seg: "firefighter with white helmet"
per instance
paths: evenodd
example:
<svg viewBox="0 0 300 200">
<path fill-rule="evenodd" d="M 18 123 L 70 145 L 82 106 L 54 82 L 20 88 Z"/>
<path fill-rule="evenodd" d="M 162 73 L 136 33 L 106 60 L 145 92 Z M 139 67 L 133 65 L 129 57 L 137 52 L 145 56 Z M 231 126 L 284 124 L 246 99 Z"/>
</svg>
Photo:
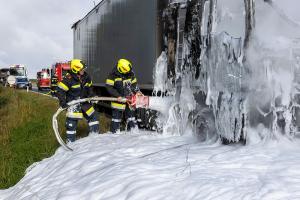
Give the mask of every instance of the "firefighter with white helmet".
<svg viewBox="0 0 300 200">
<path fill-rule="evenodd" d="M 92 83 L 90 76 L 85 72 L 86 67 L 85 63 L 81 60 L 77 59 L 73 59 L 71 62 L 71 70 L 67 73 L 65 77 L 62 81 L 58 83 L 57 92 L 57 96 L 59 100 L 60 105 L 62 108 L 66 108 L 68 102 L 79 99 L 91 97 L 92 93 L 91 89 Z M 76 132 L 78 120 L 82 119 L 84 116 L 87 120 L 89 125 L 89 133 L 99 133 L 99 122 L 97 119 L 95 110 L 92 104 L 88 103 L 82 103 L 69 107 L 67 110 L 66 128 L 66 132 L 67 142 L 74 142 L 76 138 Z"/>
<path fill-rule="evenodd" d="M 142 95 L 138 86 L 137 85 L 137 80 L 133 71 L 131 62 L 126 59 L 119 59 L 116 66 L 113 69 L 106 80 L 106 87 L 111 96 L 119 98 L 119 102 L 111 102 L 112 111 L 111 132 L 115 133 L 120 130 L 120 125 L 122 121 L 123 112 L 127 121 L 127 129 L 130 130 L 136 126 L 136 121 L 134 112 L 127 104 L 122 102 L 124 98 L 135 95 L 135 94 Z"/>
</svg>

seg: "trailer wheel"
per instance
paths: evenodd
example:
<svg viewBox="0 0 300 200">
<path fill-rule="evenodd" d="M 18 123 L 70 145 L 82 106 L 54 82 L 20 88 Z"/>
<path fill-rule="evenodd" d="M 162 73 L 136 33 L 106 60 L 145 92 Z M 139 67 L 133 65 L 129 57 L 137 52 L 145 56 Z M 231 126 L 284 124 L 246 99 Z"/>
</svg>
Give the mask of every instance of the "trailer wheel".
<svg viewBox="0 0 300 200">
<path fill-rule="evenodd" d="M 157 112 L 153 110 L 142 108 L 138 108 L 136 111 L 136 115 L 138 123 L 138 125 L 140 128 L 144 128 L 152 130 L 157 130 L 157 125 L 155 119 L 156 121 L 157 116 Z"/>
<path fill-rule="evenodd" d="M 213 113 L 213 112 L 210 108 L 206 107 L 199 107 L 199 109 L 193 113 L 191 113 L 193 125 L 197 139 L 202 142 L 204 141 L 213 140 L 217 140 L 217 137 L 215 123 L 215 119 Z"/>
</svg>

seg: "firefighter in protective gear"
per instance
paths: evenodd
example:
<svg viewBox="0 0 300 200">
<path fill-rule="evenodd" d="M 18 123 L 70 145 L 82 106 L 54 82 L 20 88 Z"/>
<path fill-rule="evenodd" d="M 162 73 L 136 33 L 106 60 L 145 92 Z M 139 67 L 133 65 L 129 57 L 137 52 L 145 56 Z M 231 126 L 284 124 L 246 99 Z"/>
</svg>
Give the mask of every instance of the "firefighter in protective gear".
<svg viewBox="0 0 300 200">
<path fill-rule="evenodd" d="M 51 88 L 51 94 L 52 96 L 56 96 L 57 90 L 57 84 L 58 80 L 56 76 L 52 76 L 54 77 L 51 77 L 51 85 L 50 90 Z"/>
<path fill-rule="evenodd" d="M 141 94 L 141 93 L 137 85 L 137 80 L 133 71 L 132 70 L 132 65 L 129 60 L 124 59 L 120 59 L 117 64 L 113 69 L 106 80 L 106 87 L 111 96 L 119 98 L 119 102 L 111 102 L 112 111 L 111 132 L 115 133 L 120 130 L 120 125 L 122 121 L 123 113 L 125 114 L 125 118 L 127 123 L 127 129 L 130 130 L 136 126 L 136 121 L 134 112 L 126 103 L 122 103 L 122 99 L 137 94 Z"/>
<path fill-rule="evenodd" d="M 85 64 L 79 59 L 73 59 L 71 62 L 71 70 L 67 73 L 65 77 L 62 81 L 58 83 L 57 92 L 57 96 L 59 100 L 61 108 L 66 108 L 68 102 L 79 99 L 91 97 L 92 95 L 91 89 L 92 83 L 90 76 L 86 73 L 84 69 L 86 68 Z M 87 119 L 89 127 L 89 133 L 99 133 L 99 122 L 96 116 L 95 110 L 92 104 L 88 103 L 83 103 L 71 106 L 67 109 L 66 130 L 67 142 L 74 142 L 76 138 L 76 130 L 78 121 L 84 117 Z"/>
</svg>

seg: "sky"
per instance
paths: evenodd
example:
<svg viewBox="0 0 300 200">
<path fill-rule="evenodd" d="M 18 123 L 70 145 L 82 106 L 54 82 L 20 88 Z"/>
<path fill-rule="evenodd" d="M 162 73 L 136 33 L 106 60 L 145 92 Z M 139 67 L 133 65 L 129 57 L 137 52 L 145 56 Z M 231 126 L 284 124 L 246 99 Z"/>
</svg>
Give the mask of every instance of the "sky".
<svg viewBox="0 0 300 200">
<path fill-rule="evenodd" d="M 82 18 L 92 9 L 94 5 L 102 0 L 66 0 L 62 1 L 56 0 L 25 0 L 14 0 L 10 1 L 4 0 L 0 0 L 0 5 L 1 9 L 0 16 L 0 25 L 1 29 L 0 34 L 0 67 L 6 67 L 12 64 L 25 64 L 28 68 L 29 75 L 32 79 L 39 69 L 49 67 L 54 63 L 58 61 L 62 61 L 71 60 L 73 53 L 73 33 L 71 28 L 72 24 Z"/>
</svg>

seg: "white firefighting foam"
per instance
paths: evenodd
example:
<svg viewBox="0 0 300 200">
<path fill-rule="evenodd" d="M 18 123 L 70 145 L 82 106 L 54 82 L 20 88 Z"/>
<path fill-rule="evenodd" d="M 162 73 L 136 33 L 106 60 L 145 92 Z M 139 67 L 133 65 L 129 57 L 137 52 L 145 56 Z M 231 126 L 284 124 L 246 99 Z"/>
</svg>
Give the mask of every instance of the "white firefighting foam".
<svg viewBox="0 0 300 200">
<path fill-rule="evenodd" d="M 55 155 L 31 166 L 22 180 L 13 187 L 6 190 L 0 190 L 0 199 L 7 200 L 34 200 L 43 199 L 52 200 L 56 199 L 63 200 L 79 199 L 84 200 L 96 200 L 101 199 L 112 200 L 121 199 L 136 200 L 144 199 L 155 200 L 174 200 L 178 199 L 193 200 L 251 199 L 277 200 L 282 199 L 300 199 L 300 173 L 298 169 L 300 164 L 300 141 L 289 142 L 283 139 L 279 142 L 275 141 L 246 146 L 234 145 L 225 146 L 218 144 L 208 145 L 195 142 L 194 137 L 186 136 L 165 136 L 141 131 L 137 131 L 132 134 L 123 132 L 119 135 L 106 134 L 102 135 L 93 135 L 79 140 L 72 144 L 73 152 L 68 152 L 61 148 L 58 149 Z"/>
<path fill-rule="evenodd" d="M 153 96 L 149 97 L 149 109 L 155 110 L 160 112 L 165 115 L 167 115 L 168 112 L 174 101 L 174 98 L 172 97 L 158 97 Z"/>
</svg>

